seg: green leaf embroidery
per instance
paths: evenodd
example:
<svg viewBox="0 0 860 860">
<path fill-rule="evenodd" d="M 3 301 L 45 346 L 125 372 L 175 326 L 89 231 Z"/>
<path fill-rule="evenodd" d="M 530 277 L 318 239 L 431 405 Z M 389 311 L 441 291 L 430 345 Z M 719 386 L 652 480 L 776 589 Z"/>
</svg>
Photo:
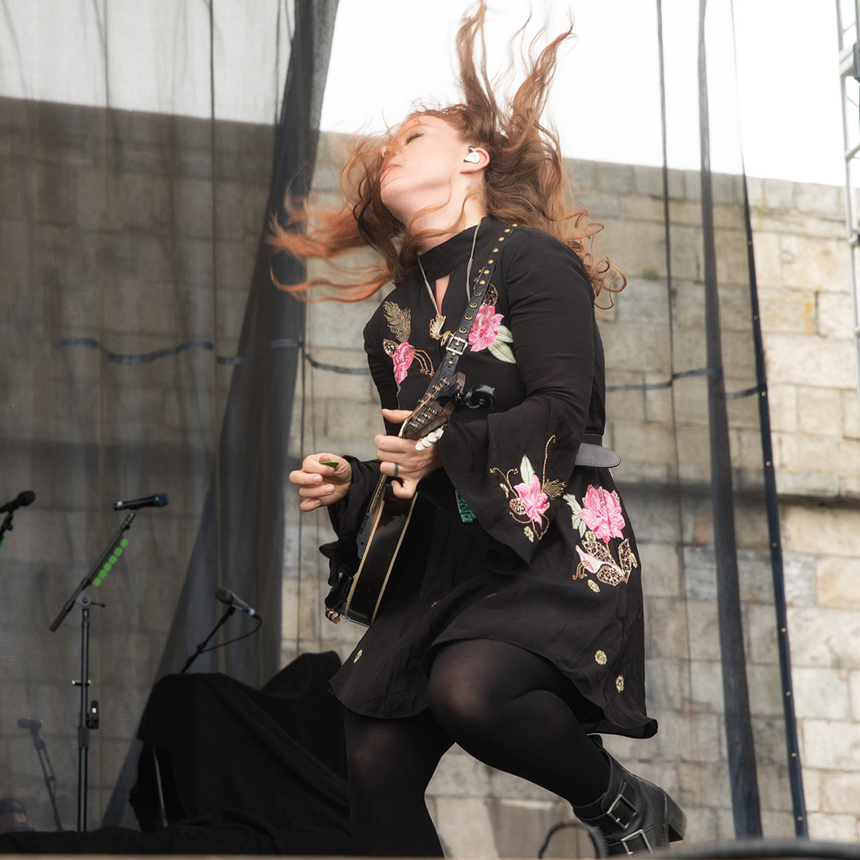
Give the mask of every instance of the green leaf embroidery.
<svg viewBox="0 0 860 860">
<path fill-rule="evenodd" d="M 505 343 L 500 343 L 498 340 L 490 345 L 488 347 L 489 352 L 498 360 L 508 363 L 516 363 L 514 355 L 510 347 Z"/>
<path fill-rule="evenodd" d="M 528 457 L 524 455 L 521 462 L 519 469 L 522 480 L 522 482 L 528 486 L 530 486 L 535 475 L 534 469 Z"/>
<path fill-rule="evenodd" d="M 587 530 L 587 526 L 582 520 L 580 516 L 582 508 L 573 494 L 564 494 L 563 499 L 571 509 L 572 524 L 574 528 L 578 530 L 581 536 L 584 536 Z"/>
<path fill-rule="evenodd" d="M 513 343 L 513 337 L 509 328 L 501 324 L 496 331 L 496 337 L 494 343 L 488 346 L 490 353 L 499 360 L 508 363 L 516 363 L 513 351 L 508 344 Z"/>
</svg>

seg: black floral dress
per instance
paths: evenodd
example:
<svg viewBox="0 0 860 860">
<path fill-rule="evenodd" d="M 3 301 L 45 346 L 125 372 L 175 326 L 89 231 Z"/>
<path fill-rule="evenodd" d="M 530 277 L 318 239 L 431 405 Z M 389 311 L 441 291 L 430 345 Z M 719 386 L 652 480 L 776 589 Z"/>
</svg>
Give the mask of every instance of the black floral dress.
<svg viewBox="0 0 860 860">
<path fill-rule="evenodd" d="M 457 369 L 465 374 L 467 387 L 483 383 L 495 387 L 497 402 L 491 412 L 455 412 L 438 444 L 444 467 L 421 481 L 415 510 L 377 618 L 332 681 L 333 691 L 348 709 L 377 718 L 411 717 L 427 707 L 427 673 L 434 648 L 456 640 L 487 638 L 514 644 L 549 659 L 571 680 L 590 707 L 580 716 L 588 729 L 649 738 L 658 728 L 645 711 L 642 597 L 638 553 L 629 520 L 608 469 L 574 466 L 579 446 L 586 434 L 602 435 L 604 427 L 604 357 L 594 313 L 594 297 L 581 261 L 567 246 L 541 231 L 517 226 L 509 235 Z M 419 271 L 393 289 L 365 328 L 365 350 L 383 407 L 411 409 L 418 403 L 443 355 L 436 312 Z M 473 227 L 425 253 L 421 259 L 429 281 L 451 273 L 441 309 L 444 331 L 457 326 L 466 308 L 466 270 L 474 236 Z M 329 510 L 339 541 L 323 550 L 331 557 L 350 552 L 366 503 L 379 476 L 378 463 L 352 460 L 354 484 L 347 498 Z M 479 227 L 474 256 L 474 273 L 490 258 L 506 227 L 486 217 Z"/>
</svg>

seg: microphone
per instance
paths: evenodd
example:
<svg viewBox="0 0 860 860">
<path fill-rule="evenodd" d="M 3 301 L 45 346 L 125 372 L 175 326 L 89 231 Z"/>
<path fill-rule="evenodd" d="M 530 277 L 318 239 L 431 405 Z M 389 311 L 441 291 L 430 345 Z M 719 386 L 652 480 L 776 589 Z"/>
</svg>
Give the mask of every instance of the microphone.
<svg viewBox="0 0 860 860">
<path fill-rule="evenodd" d="M 14 500 L 0 506 L 0 513 L 9 513 L 13 512 L 19 508 L 30 505 L 35 499 L 36 497 L 32 490 L 22 491 Z"/>
<path fill-rule="evenodd" d="M 144 498 L 125 501 L 119 501 L 113 505 L 114 510 L 118 511 L 123 510 L 137 510 L 141 508 L 150 506 L 159 507 L 167 506 L 169 502 L 167 494 L 162 493 L 158 493 Z"/>
<path fill-rule="evenodd" d="M 37 731 L 41 728 L 42 724 L 41 720 L 35 719 L 28 719 L 24 718 L 18 720 L 18 727 L 25 728 Z"/>
<path fill-rule="evenodd" d="M 216 599 L 225 604 L 233 607 L 254 617 L 261 618 L 256 610 L 228 589 L 222 587 L 217 589 L 215 595 Z"/>
</svg>

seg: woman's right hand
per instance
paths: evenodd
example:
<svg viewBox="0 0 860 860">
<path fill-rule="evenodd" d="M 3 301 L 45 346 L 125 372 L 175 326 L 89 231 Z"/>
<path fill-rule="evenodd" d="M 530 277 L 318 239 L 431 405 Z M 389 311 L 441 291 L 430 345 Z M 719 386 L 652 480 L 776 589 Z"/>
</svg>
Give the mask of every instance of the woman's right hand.
<svg viewBox="0 0 860 860">
<path fill-rule="evenodd" d="M 347 460 L 329 453 L 319 453 L 307 456 L 303 461 L 301 469 L 293 471 L 289 474 L 289 481 L 299 487 L 299 494 L 303 500 L 300 504 L 301 511 L 311 511 L 323 506 L 331 505 L 345 497 L 349 491 L 352 481 L 351 466 Z M 336 466 L 324 465 L 328 462 L 337 464 Z"/>
</svg>

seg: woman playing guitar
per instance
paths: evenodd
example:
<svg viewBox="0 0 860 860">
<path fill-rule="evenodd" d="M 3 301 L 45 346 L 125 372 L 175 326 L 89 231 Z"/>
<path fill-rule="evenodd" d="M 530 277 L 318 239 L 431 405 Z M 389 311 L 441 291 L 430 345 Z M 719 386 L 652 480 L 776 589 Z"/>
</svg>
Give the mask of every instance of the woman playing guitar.
<svg viewBox="0 0 860 860">
<path fill-rule="evenodd" d="M 521 776 L 567 799 L 580 819 L 603 833 L 613 855 L 663 847 L 684 836 L 684 814 L 663 790 L 629 773 L 596 743 L 594 731 L 649 738 L 658 728 L 645 712 L 641 571 L 635 537 L 609 470 L 613 454 L 599 445 L 604 427 L 604 358 L 594 312 L 595 295 L 624 286 L 610 262 L 592 258 L 588 242 L 599 227 L 569 201 L 558 141 L 539 121 L 566 31 L 526 63 L 526 77 L 506 104 L 494 95 L 480 58 L 485 7 L 483 1 L 461 24 L 457 40 L 463 103 L 416 111 L 382 140 L 364 139 L 355 146 L 344 172 L 346 199 L 341 210 L 317 213 L 307 234 L 281 233 L 271 240 L 276 247 L 302 257 L 330 258 L 364 244 L 380 252 L 382 262 L 344 297 L 371 294 L 391 281 L 396 285 L 365 327 L 365 346 L 387 430 L 375 438 L 378 459 L 368 463 L 326 452 L 309 455 L 289 479 L 299 487 L 302 511 L 327 506 L 339 540 L 325 549 L 335 573 L 357 559 L 356 538 L 380 475 L 390 476 L 393 495 L 416 502 L 376 618 L 331 685 L 345 707 L 352 824 L 356 854 L 432 857 L 443 853 L 423 796 L 440 758 L 454 743 L 493 767 Z M 407 439 L 396 431 L 424 396 L 452 344 L 461 352 L 457 366 L 469 385 L 493 386 L 496 402 L 490 411 L 455 411 L 435 441 Z M 486 291 L 460 342 L 453 338 L 478 285 Z M 489 265 L 492 283 L 479 285 Z"/>
</svg>

